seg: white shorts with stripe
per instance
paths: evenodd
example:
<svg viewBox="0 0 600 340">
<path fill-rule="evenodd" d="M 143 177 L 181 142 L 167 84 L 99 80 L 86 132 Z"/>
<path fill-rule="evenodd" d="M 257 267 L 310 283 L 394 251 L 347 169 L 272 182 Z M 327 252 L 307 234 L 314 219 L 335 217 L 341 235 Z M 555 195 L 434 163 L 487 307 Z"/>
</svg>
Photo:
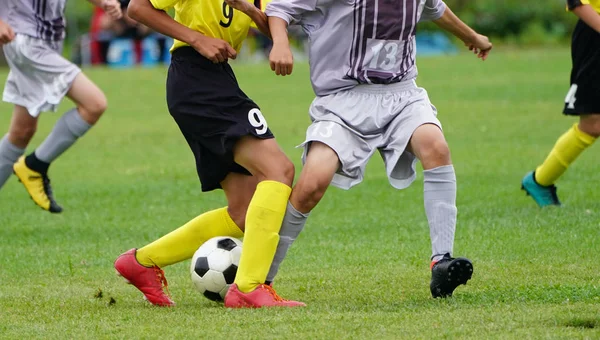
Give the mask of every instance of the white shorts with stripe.
<svg viewBox="0 0 600 340">
<path fill-rule="evenodd" d="M 431 103 L 425 89 L 418 87 L 414 81 L 408 81 L 387 85 L 360 85 L 350 89 L 326 96 L 316 98 L 310 108 L 311 124 L 307 130 L 305 142 L 300 145 L 304 147 L 303 162 L 305 162 L 310 142 L 317 141 L 326 144 L 336 152 L 341 162 L 341 167 L 333 178 L 332 185 L 346 190 L 358 184 L 363 180 L 366 164 L 375 151 L 379 152 L 384 161 L 390 185 L 398 189 L 407 188 L 415 179 L 416 157 L 406 149 L 414 131 L 423 124 L 435 124 L 441 128 L 441 124 L 436 117 L 437 113 L 436 109 Z"/>
<path fill-rule="evenodd" d="M 62 42 L 54 42 L 42 40 L 18 33 L 12 42 L 3 46 L 3 50 L 10 69 L 3 95 L 3 101 L 25 107 L 31 116 L 36 117 L 43 111 L 55 111 L 58 105 L 69 90 L 75 78 L 81 71 L 77 66 L 60 55 L 62 48 Z"/>
</svg>

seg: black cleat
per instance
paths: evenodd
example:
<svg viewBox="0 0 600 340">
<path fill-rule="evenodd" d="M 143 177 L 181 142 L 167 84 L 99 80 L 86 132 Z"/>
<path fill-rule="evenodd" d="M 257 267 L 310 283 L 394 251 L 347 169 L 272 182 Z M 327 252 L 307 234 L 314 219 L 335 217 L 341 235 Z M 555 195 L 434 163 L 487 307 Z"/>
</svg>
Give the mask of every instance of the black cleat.
<svg viewBox="0 0 600 340">
<path fill-rule="evenodd" d="M 64 210 L 63 209 L 56 201 L 53 196 L 53 192 L 50 184 L 50 180 L 47 176 L 43 176 L 43 186 L 46 193 L 50 202 L 49 211 L 49 212 L 54 213 L 60 213 Z"/>
<path fill-rule="evenodd" d="M 461 284 L 466 284 L 469 279 L 471 279 L 473 272 L 473 266 L 470 260 L 463 258 L 453 258 L 447 253 L 438 262 L 432 262 L 431 271 L 432 269 L 432 277 L 430 285 L 431 295 L 435 298 L 441 297 L 443 298 L 452 296 L 454 290 Z"/>
</svg>

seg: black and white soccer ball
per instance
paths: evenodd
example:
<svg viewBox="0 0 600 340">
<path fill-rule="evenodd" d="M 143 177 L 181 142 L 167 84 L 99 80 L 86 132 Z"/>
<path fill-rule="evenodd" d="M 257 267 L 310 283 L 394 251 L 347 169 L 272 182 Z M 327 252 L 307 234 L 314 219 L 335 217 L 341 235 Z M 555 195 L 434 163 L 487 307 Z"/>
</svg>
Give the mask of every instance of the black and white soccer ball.
<svg viewBox="0 0 600 340">
<path fill-rule="evenodd" d="M 223 301 L 228 289 L 234 281 L 238 267 L 242 249 L 242 241 L 231 237 L 216 237 L 207 241 L 199 247 L 192 258 L 190 272 L 191 270 L 191 278 L 195 288 L 207 298 L 214 301 Z"/>
</svg>

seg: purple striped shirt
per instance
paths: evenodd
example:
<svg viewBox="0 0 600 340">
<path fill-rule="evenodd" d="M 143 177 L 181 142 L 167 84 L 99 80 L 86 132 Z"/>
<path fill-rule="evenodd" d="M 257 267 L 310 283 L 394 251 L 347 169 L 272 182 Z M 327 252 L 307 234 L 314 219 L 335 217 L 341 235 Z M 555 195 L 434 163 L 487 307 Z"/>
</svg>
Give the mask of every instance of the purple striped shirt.
<svg viewBox="0 0 600 340">
<path fill-rule="evenodd" d="M 30 36 L 48 41 L 62 41 L 65 37 L 65 27 L 66 23 L 64 15 L 66 0 L 0 0 L 2 8 L 0 10 L 5 17 L 7 22 L 13 29 L 16 33 Z"/>
<path fill-rule="evenodd" d="M 274 0 L 267 5 L 266 15 L 282 18 L 289 24 L 300 24 L 309 37 L 309 54 L 312 84 L 316 94 L 322 96 L 350 88 L 360 84 L 387 84 L 414 79 L 417 75 L 415 60 L 416 54 L 415 31 L 418 21 L 435 20 L 442 16 L 447 6 L 442 0 Z"/>
</svg>

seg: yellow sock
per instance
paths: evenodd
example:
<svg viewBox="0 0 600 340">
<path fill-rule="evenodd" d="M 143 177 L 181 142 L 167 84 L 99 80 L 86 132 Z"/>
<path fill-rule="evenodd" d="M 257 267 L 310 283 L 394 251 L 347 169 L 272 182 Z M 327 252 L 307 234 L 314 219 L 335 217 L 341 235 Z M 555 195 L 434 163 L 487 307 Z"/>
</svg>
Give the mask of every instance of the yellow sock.
<svg viewBox="0 0 600 340">
<path fill-rule="evenodd" d="M 241 257 L 235 281 L 240 291 L 246 293 L 252 291 L 260 284 L 264 283 L 275 254 L 279 239 L 279 233 L 291 191 L 290 187 L 282 183 L 274 181 L 262 181 L 258 185 L 249 206 L 246 217 L 245 233 Z"/>
<path fill-rule="evenodd" d="M 537 183 L 543 186 L 548 186 L 554 184 L 558 178 L 562 175 L 573 161 L 588 147 L 593 144 L 596 138 L 580 131 L 577 123 L 560 137 L 542 165 L 537 168 L 535 172 L 535 179 Z"/>
<path fill-rule="evenodd" d="M 243 237 L 243 233 L 231 218 L 227 211 L 226 207 L 204 213 L 193 219 L 181 227 L 153 242 L 137 250 L 136 258 L 140 264 L 150 267 L 155 265 L 161 268 L 173 264 L 189 259 L 202 244 L 211 238 L 219 236 L 229 236 L 237 238 Z"/>
</svg>

